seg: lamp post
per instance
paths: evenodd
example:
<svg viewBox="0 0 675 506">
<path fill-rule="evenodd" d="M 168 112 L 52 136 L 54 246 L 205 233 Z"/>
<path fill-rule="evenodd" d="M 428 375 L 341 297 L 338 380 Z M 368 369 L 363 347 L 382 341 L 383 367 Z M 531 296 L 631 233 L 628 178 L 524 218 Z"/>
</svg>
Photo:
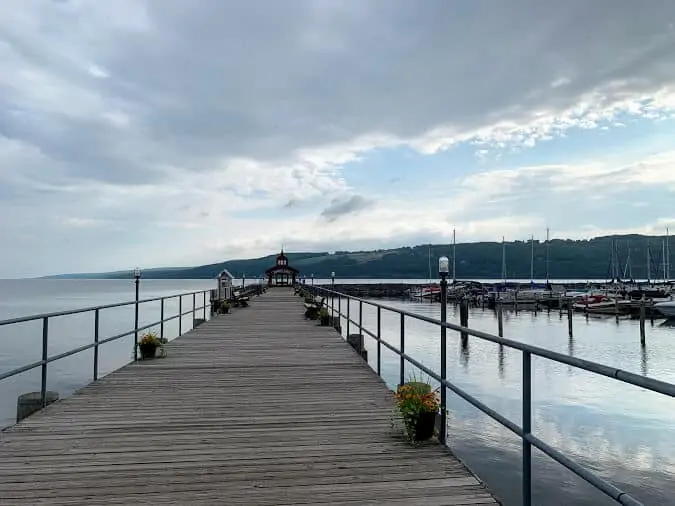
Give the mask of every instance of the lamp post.
<svg viewBox="0 0 675 506">
<path fill-rule="evenodd" d="M 134 360 L 136 361 L 138 358 L 138 337 L 139 315 L 139 287 L 140 283 L 141 271 L 137 266 L 134 270 L 135 290 L 135 313 L 134 336 L 135 345 L 134 348 Z"/>
<path fill-rule="evenodd" d="M 439 258 L 438 268 L 441 279 L 440 283 L 441 291 L 441 322 L 444 323 L 447 321 L 447 288 L 448 284 L 447 279 L 449 272 L 449 261 L 447 257 L 443 256 Z M 440 405 L 441 415 L 439 437 L 440 443 L 445 444 L 446 440 L 446 421 L 447 391 L 446 387 L 443 383 L 441 386 L 441 401 Z M 447 329 L 441 324 L 441 378 L 444 382 L 446 378 L 446 352 L 447 344 L 446 339 Z"/>
</svg>

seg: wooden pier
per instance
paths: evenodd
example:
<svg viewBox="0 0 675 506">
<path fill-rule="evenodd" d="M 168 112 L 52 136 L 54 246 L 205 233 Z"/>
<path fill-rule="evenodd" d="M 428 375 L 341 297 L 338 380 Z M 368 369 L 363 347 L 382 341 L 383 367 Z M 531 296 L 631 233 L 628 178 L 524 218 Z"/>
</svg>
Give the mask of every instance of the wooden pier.
<svg viewBox="0 0 675 506">
<path fill-rule="evenodd" d="M 3 506 L 48 504 L 53 505 L 271 505 L 292 504 L 482 505 L 498 504 L 482 484 L 444 446 L 430 442 L 414 448 L 393 433 L 390 421 L 394 406 L 392 393 L 335 331 L 303 318 L 303 302 L 288 289 L 279 287 L 253 300 L 251 306 L 214 319 L 168 344 L 168 357 L 130 364 L 0 433 L 0 502 Z"/>
</svg>

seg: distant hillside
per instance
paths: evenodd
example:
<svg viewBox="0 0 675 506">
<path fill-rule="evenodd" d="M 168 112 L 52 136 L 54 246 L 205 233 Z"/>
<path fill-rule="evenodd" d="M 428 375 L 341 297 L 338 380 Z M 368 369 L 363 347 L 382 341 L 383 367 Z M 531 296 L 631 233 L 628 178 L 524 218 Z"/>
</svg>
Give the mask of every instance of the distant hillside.
<svg viewBox="0 0 675 506">
<path fill-rule="evenodd" d="M 621 277 L 630 277 L 626 268 L 630 243 L 630 256 L 633 278 L 639 279 L 647 277 L 647 247 L 651 244 L 652 278 L 663 276 L 662 237 L 655 237 L 636 235 L 598 237 L 590 240 L 552 240 L 550 246 L 550 279 L 601 279 L 611 277 L 610 264 L 613 239 L 616 245 Z M 324 253 L 288 253 L 289 263 L 301 271 L 301 275 L 309 276 L 313 274 L 318 278 L 328 278 L 332 270 L 340 278 L 429 278 L 429 254 L 431 250 L 432 276 L 437 276 L 437 258 L 442 255 L 452 256 L 452 244 L 439 244 L 371 251 Z M 265 269 L 274 264 L 276 253 L 262 258 L 229 261 L 196 267 L 155 269 L 143 270 L 143 277 L 161 279 L 213 279 L 225 268 L 238 278 L 244 273 L 249 277 L 262 276 Z M 474 279 L 501 278 L 502 262 L 502 244 L 496 242 L 458 243 L 456 247 L 457 258 L 456 263 L 457 277 Z M 511 279 L 530 279 L 531 243 L 522 241 L 506 243 L 506 256 L 507 276 Z M 544 279 L 546 272 L 546 244 L 535 241 L 535 278 Z M 58 276 L 66 277 L 108 278 L 115 279 L 131 277 L 130 270 L 111 273 Z"/>
</svg>

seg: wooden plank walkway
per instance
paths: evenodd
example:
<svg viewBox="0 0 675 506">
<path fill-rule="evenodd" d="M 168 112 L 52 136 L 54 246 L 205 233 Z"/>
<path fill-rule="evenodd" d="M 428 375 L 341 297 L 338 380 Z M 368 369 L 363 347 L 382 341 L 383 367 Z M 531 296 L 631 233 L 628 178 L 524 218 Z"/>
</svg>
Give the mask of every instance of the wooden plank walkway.
<svg viewBox="0 0 675 506">
<path fill-rule="evenodd" d="M 334 331 L 303 319 L 302 300 L 286 289 L 275 289 L 252 301 L 251 307 L 217 317 L 169 344 L 168 357 L 129 365 L 0 433 L 0 505 L 112 505 L 267 505 L 300 504 L 474 505 L 497 504 L 482 484 L 440 444 L 430 444 L 415 448 L 396 438 L 391 429 L 392 394 L 377 376 Z"/>
</svg>

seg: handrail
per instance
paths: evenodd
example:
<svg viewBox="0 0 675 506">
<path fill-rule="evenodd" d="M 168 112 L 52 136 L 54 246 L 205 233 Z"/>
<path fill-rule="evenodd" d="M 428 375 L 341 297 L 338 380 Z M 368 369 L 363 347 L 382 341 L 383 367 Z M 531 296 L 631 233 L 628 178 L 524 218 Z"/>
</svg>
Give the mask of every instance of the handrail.
<svg viewBox="0 0 675 506">
<path fill-rule="evenodd" d="M 531 433 L 531 357 L 534 355 L 617 380 L 671 397 L 675 397 L 675 384 L 649 378 L 591 361 L 577 358 L 473 329 L 421 315 L 339 292 L 334 289 L 305 285 L 301 288 L 316 295 L 321 293 L 330 297 L 332 314 L 346 319 L 347 327 L 351 324 L 377 342 L 377 373 L 381 372 L 381 345 L 385 346 L 400 357 L 400 384 L 404 382 L 404 371 L 403 364 L 407 362 L 437 381 L 443 387 L 450 390 L 507 428 L 523 440 L 523 476 L 522 480 L 523 502 L 524 506 L 532 506 L 531 461 L 531 448 L 535 447 L 620 504 L 634 506 L 644 506 L 638 500 L 592 472 L 538 438 Z M 445 374 L 439 374 L 405 353 L 404 322 L 406 317 L 436 325 L 442 330 L 448 329 L 521 351 L 523 358 L 523 373 L 522 377 L 523 393 L 523 418 L 522 427 L 497 412 L 445 378 Z M 385 341 L 381 335 L 381 310 L 389 311 L 401 315 L 401 340 L 400 349 Z M 377 308 L 377 334 L 362 326 L 363 304 Z M 359 303 L 359 317 L 357 321 L 350 317 L 350 305 L 348 302 L 346 316 L 341 309 L 342 298 Z M 441 396 L 441 424 L 445 425 L 445 395 Z M 445 364 L 446 348 L 441 346 L 441 363 Z M 445 444 L 445 427 L 442 427 L 439 439 Z M 338 297 L 338 309 L 335 308 L 335 297 Z"/>
<path fill-rule="evenodd" d="M 146 299 L 129 301 L 96 306 L 92 306 L 56 312 L 45 313 L 3 320 L 0 320 L 0 326 L 15 324 L 45 318 L 49 318 L 69 315 L 99 310 L 119 307 L 158 301 L 164 299 L 168 299 L 196 294 L 207 293 L 212 290 L 199 290 L 201 291 L 188 292 L 176 294 L 168 296 L 157 297 Z"/>
<path fill-rule="evenodd" d="M 212 290 L 201 290 L 143 299 L 138 299 L 138 283 L 135 300 L 54 312 L 38 314 L 15 318 L 0 320 L 0 327 L 32 321 L 42 320 L 42 359 L 5 372 L 0 373 L 0 381 L 37 368 L 41 368 L 41 403 L 44 408 L 47 402 L 47 380 L 48 364 L 94 348 L 93 382 L 98 380 L 98 358 L 100 346 L 131 335 L 135 335 L 135 346 L 140 332 L 160 325 L 160 339 L 164 339 L 164 325 L 168 322 L 179 318 L 178 336 L 182 335 L 181 317 L 192 314 L 195 319 L 198 311 L 203 311 L 203 316 L 206 320 L 206 308 L 212 306 L 213 301 L 209 298 L 207 303 L 207 296 Z M 90 343 L 53 355 L 48 355 L 49 322 L 50 318 L 94 312 L 94 341 Z M 135 320 L 134 329 L 101 339 L 99 333 L 100 310 L 129 306 L 135 306 Z M 141 304 L 160 301 L 161 316 L 159 320 L 142 326 L 138 324 L 138 309 Z M 165 317 L 165 301 L 177 298 L 179 302 L 178 314 Z M 259 285 L 250 285 L 242 288 L 242 292 L 247 295 L 261 291 Z M 183 298 L 192 296 L 192 307 L 183 312 Z M 201 295 L 203 300 L 202 305 L 197 306 L 197 295 Z"/>
</svg>

